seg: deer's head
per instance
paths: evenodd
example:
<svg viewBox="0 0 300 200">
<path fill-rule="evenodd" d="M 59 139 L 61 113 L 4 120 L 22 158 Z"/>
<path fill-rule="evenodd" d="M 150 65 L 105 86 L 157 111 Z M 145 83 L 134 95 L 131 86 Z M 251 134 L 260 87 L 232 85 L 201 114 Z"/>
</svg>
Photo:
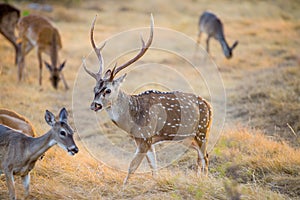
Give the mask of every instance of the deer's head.
<svg viewBox="0 0 300 200">
<path fill-rule="evenodd" d="M 233 45 L 230 47 L 228 47 L 228 51 L 224 51 L 225 56 L 228 60 L 229 59 L 232 57 L 233 53 L 232 53 L 234 49 L 238 44 L 238 41 L 235 41 Z"/>
<path fill-rule="evenodd" d="M 84 59 L 83 61 L 83 66 L 86 72 L 96 80 L 96 85 L 94 88 L 94 99 L 92 103 L 90 108 L 96 112 L 106 108 L 109 108 L 117 98 L 119 94 L 120 87 L 126 75 L 125 74 L 118 78 L 116 78 L 116 74 L 133 63 L 143 56 L 150 46 L 152 42 L 153 36 L 153 17 L 151 14 L 151 27 L 150 36 L 146 44 L 143 39 L 141 39 L 142 43 L 142 47 L 139 53 L 133 58 L 127 62 L 120 66 L 115 65 L 115 66 L 112 70 L 108 69 L 102 76 L 103 67 L 104 63 L 103 58 L 101 54 L 101 50 L 105 47 L 105 43 L 99 48 L 96 47 L 94 40 L 93 33 L 95 24 L 96 16 L 93 22 L 90 32 L 90 37 L 91 43 L 98 58 L 99 62 L 99 70 L 96 74 L 87 69 Z"/>
<path fill-rule="evenodd" d="M 50 73 L 50 79 L 52 86 L 56 89 L 58 88 L 58 84 L 60 80 L 61 72 L 63 69 L 65 65 L 66 61 L 64 61 L 57 69 L 56 65 L 51 65 L 45 61 L 45 64 Z"/>
<path fill-rule="evenodd" d="M 71 155 L 75 155 L 79 151 L 78 148 L 75 143 L 73 137 L 73 131 L 69 124 L 67 120 L 68 114 L 65 108 L 62 108 L 59 114 L 59 118 L 58 122 L 55 118 L 54 114 L 47 110 L 46 111 L 45 116 L 45 120 L 52 128 L 53 137 L 51 143 L 53 144 L 57 144 Z"/>
<path fill-rule="evenodd" d="M 55 28 L 55 30 L 52 35 L 51 48 L 50 59 L 51 57 L 51 65 L 45 61 L 45 64 L 50 73 L 50 79 L 52 86 L 56 89 L 58 88 L 58 84 L 61 78 L 61 73 L 63 69 L 65 66 L 66 61 L 65 61 L 58 66 L 57 64 L 58 62 L 58 53 L 57 44 L 60 43 L 60 38 L 57 30 Z"/>
</svg>

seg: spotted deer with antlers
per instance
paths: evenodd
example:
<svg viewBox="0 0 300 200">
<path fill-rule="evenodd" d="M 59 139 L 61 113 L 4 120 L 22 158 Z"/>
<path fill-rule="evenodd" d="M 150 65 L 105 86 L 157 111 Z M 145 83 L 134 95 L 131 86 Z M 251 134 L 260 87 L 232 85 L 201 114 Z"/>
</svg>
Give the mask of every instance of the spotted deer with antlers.
<svg viewBox="0 0 300 200">
<path fill-rule="evenodd" d="M 18 43 L 21 43 L 21 52 L 18 59 L 18 76 L 19 82 L 23 77 L 23 73 L 25 65 L 25 57 L 35 46 L 37 49 L 37 55 L 39 63 L 39 84 L 42 85 L 42 69 L 43 65 L 42 58 L 42 52 L 50 56 L 51 64 L 45 62 L 45 64 L 48 69 L 50 73 L 50 80 L 54 88 L 57 89 L 59 81 L 62 80 L 64 84 L 66 90 L 69 88 L 65 79 L 63 75 L 62 71 L 65 65 L 65 61 L 59 65 L 58 64 L 59 57 L 58 56 L 58 52 L 62 47 L 61 38 L 57 28 L 55 28 L 49 20 L 44 17 L 37 15 L 29 15 L 20 19 L 18 24 L 19 34 Z"/>
<path fill-rule="evenodd" d="M 96 47 L 93 34 L 96 17 L 94 20 L 90 32 L 90 39 L 94 50 L 99 60 L 100 69 L 97 73 L 92 72 L 88 69 L 83 59 L 83 66 L 86 72 L 96 80 L 96 85 L 94 88 L 94 99 L 90 108 L 96 112 L 105 109 L 108 113 L 111 119 L 117 126 L 130 134 L 136 142 L 136 152 L 130 164 L 127 175 L 123 183 L 126 184 L 130 175 L 134 173 L 145 156 L 154 176 L 156 173 L 156 157 L 154 145 L 160 142 L 167 141 L 176 141 L 191 140 L 191 147 L 197 150 L 198 156 L 197 164 L 199 174 L 202 170 L 207 176 L 208 170 L 208 163 L 207 144 L 209 135 L 209 131 L 212 121 L 212 109 L 209 103 L 202 98 L 194 94 L 181 92 L 177 91 L 173 92 L 164 92 L 149 90 L 137 95 L 130 95 L 120 89 L 126 75 L 125 74 L 117 78 L 118 73 L 135 62 L 143 56 L 151 45 L 153 38 L 153 18 L 151 15 L 151 28 L 149 40 L 145 43 L 142 38 L 142 47 L 138 54 L 133 58 L 120 66 L 115 65 L 112 70 L 108 69 L 103 75 L 103 58 L 100 51 L 104 48 L 105 43 L 99 48 Z"/>
</svg>

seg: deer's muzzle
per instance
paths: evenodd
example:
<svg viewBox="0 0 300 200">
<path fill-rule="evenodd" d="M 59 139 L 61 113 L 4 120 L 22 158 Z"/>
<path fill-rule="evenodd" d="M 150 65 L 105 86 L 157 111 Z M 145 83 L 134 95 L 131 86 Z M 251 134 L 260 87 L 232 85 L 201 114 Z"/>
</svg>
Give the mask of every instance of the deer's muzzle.
<svg viewBox="0 0 300 200">
<path fill-rule="evenodd" d="M 79 150 L 77 146 L 72 146 L 67 148 L 69 154 L 73 156 L 74 155 L 79 152 Z"/>
<path fill-rule="evenodd" d="M 92 109 L 90 110 L 94 110 L 96 112 L 101 109 L 102 109 L 102 105 L 95 102 L 92 103 L 90 108 Z"/>
</svg>

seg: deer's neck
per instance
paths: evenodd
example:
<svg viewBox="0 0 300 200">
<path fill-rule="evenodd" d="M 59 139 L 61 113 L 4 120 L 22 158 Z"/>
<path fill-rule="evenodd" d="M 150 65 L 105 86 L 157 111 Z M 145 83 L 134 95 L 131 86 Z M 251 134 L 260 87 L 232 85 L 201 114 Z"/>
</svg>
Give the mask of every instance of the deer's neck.
<svg viewBox="0 0 300 200">
<path fill-rule="evenodd" d="M 226 55 L 230 55 L 230 51 L 231 51 L 230 47 L 229 47 L 227 42 L 226 41 L 224 37 L 220 37 L 222 38 L 218 39 L 220 43 L 224 54 Z"/>
<path fill-rule="evenodd" d="M 29 149 L 30 156 L 32 160 L 36 160 L 40 157 L 51 147 L 56 144 L 56 143 L 53 138 L 52 133 L 52 129 L 45 134 L 44 135 L 37 138 L 32 138 L 30 142 Z"/>
<path fill-rule="evenodd" d="M 130 95 L 129 95 L 124 92 L 120 90 L 117 99 L 113 102 L 112 102 L 111 106 L 106 109 L 109 115 L 111 120 L 118 126 L 124 130 L 127 130 L 127 126 L 126 125 L 129 120 L 128 118 L 129 114 L 129 109 Z"/>
</svg>

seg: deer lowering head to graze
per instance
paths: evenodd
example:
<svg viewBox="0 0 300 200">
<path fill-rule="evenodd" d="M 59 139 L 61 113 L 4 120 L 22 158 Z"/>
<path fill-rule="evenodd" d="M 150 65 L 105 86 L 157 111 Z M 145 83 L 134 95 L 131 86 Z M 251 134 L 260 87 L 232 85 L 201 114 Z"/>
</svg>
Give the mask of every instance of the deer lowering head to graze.
<svg viewBox="0 0 300 200">
<path fill-rule="evenodd" d="M 45 118 L 46 122 L 52 127 L 47 133 L 39 137 L 35 138 L 27 136 L 18 131 L 3 125 L 0 125 L 0 167 L 5 175 L 8 188 L 9 192 L 10 199 L 16 199 L 14 183 L 14 175 L 21 176 L 23 183 L 25 191 L 25 198 L 29 196 L 30 172 L 34 167 L 37 160 L 50 148 L 54 145 L 57 144 L 71 155 L 75 155 L 79 151 L 74 141 L 73 136 L 73 131 L 68 123 L 67 118 L 68 113 L 64 107 L 59 114 L 59 120 L 56 120 L 54 115 L 46 109 Z"/>
<path fill-rule="evenodd" d="M 39 65 L 39 84 L 42 85 L 42 64 L 43 66 L 42 57 L 42 52 L 50 56 L 51 64 L 45 62 L 45 64 L 50 73 L 50 80 L 54 88 L 57 89 L 60 79 L 62 79 L 65 87 L 65 89 L 69 89 L 67 83 L 63 75 L 62 71 L 65 65 L 65 61 L 59 65 L 58 61 L 59 61 L 58 53 L 62 46 L 60 35 L 57 29 L 51 24 L 49 20 L 44 17 L 36 15 L 29 15 L 20 19 L 18 24 L 19 34 L 18 42 L 21 43 L 21 51 L 20 55 L 18 59 L 18 74 L 19 82 L 23 76 L 23 72 L 25 65 L 25 58 L 28 53 L 35 47 L 37 48 L 37 54 Z"/>
<path fill-rule="evenodd" d="M 11 110 L 6 109 L 2 108 L 1 110 L 0 108 L 0 124 L 5 125 L 13 129 L 19 130 L 20 131 L 29 136 L 35 137 L 36 135 L 35 130 L 33 126 L 29 120 L 17 113 Z"/>
<path fill-rule="evenodd" d="M 20 11 L 16 8 L 8 4 L 4 3 L 0 3 L 0 32 L 13 46 L 15 50 L 15 64 L 17 64 L 17 59 L 18 55 L 20 52 L 20 48 L 16 41 L 15 30 L 16 26 L 20 16 Z"/>
<path fill-rule="evenodd" d="M 135 155 L 130 164 L 127 176 L 123 182 L 126 183 L 130 175 L 134 173 L 145 156 L 152 171 L 153 176 L 156 172 L 156 157 L 154 144 L 165 141 L 175 141 L 189 139 L 192 141 L 191 146 L 197 150 L 198 156 L 198 173 L 200 169 L 207 174 L 208 170 L 208 157 L 206 149 L 212 118 L 212 110 L 210 104 L 200 97 L 190 93 L 178 92 L 162 92 L 150 90 L 137 95 L 133 95 L 127 94 L 120 89 L 126 74 L 119 77 L 116 76 L 120 71 L 129 66 L 143 56 L 150 46 L 153 38 L 153 19 L 151 15 L 151 28 L 149 40 L 145 43 L 142 39 L 142 47 L 139 53 L 133 58 L 120 66 L 115 66 L 112 70 L 108 69 L 103 75 L 103 60 L 101 51 L 104 46 L 97 48 L 93 38 L 93 33 L 95 22 L 94 20 L 90 31 L 91 43 L 99 60 L 100 68 L 98 72 L 94 73 L 88 70 L 83 59 L 83 65 L 86 72 L 97 80 L 94 89 L 94 99 L 91 105 L 91 110 L 98 111 L 105 109 L 108 113 L 111 119 L 117 126 L 130 134 L 134 139 L 137 147 Z"/>
<path fill-rule="evenodd" d="M 234 48 L 238 45 L 238 41 L 235 41 L 233 45 L 230 48 L 226 41 L 224 33 L 223 25 L 220 19 L 214 14 L 210 12 L 206 11 L 200 16 L 199 23 L 199 30 L 197 42 L 199 45 L 202 32 L 204 32 L 207 34 L 206 45 L 206 50 L 209 54 L 209 41 L 211 37 L 213 37 L 220 42 L 223 52 L 226 58 L 229 59 L 232 57 L 232 52 Z"/>
</svg>

